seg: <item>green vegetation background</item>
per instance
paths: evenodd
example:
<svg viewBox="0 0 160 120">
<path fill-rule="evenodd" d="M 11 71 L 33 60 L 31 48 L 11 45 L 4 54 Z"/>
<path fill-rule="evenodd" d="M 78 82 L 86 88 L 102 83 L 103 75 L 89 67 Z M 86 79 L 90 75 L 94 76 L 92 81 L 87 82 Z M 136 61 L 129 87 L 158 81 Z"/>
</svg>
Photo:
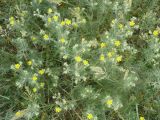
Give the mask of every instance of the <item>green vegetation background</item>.
<svg viewBox="0 0 160 120">
<path fill-rule="evenodd" d="M 146 120 L 160 120 L 160 49 L 160 41 L 158 35 L 155 39 L 151 32 L 159 28 L 160 22 L 160 0 L 126 0 L 127 3 L 131 3 L 130 10 L 126 13 L 123 3 L 125 0 L 66 0 L 63 1 L 55 0 L 0 0 L 0 26 L 1 24 L 0 33 L 0 120 L 5 120 L 18 119 L 14 117 L 17 111 L 28 109 L 31 111 L 19 119 L 43 120 L 81 120 L 86 119 L 87 110 L 89 109 L 93 115 L 97 117 L 98 120 L 138 120 L 140 116 L 144 116 Z M 111 28 L 111 21 L 116 18 L 122 23 L 126 23 L 133 17 L 137 18 L 136 24 L 138 24 L 140 28 L 134 30 L 133 35 L 126 40 L 128 44 L 136 49 L 137 53 L 133 56 L 123 52 L 123 56 L 129 56 L 129 58 L 125 57 L 123 62 L 110 70 L 113 73 L 107 72 L 112 75 L 109 78 L 115 80 L 123 78 L 123 74 L 115 67 L 119 66 L 136 73 L 128 77 L 128 79 L 137 78 L 139 79 L 135 83 L 135 87 L 127 90 L 122 87 L 123 82 L 114 82 L 111 80 L 107 83 L 103 82 L 92 81 L 92 76 L 89 70 L 83 74 L 89 74 L 90 80 L 86 82 L 79 82 L 77 85 L 73 82 L 75 78 L 73 74 L 67 75 L 63 75 L 63 65 L 66 61 L 61 58 L 58 46 L 54 46 L 51 44 L 38 43 L 38 45 L 33 44 L 30 37 L 34 34 L 38 35 L 42 29 L 51 33 L 50 28 L 46 28 L 45 23 L 40 17 L 34 16 L 35 11 L 39 10 L 42 15 L 47 14 L 48 8 L 54 8 L 60 14 L 62 19 L 66 18 L 70 19 L 75 18 L 80 14 L 80 20 L 86 20 L 86 23 L 81 25 L 75 31 L 72 27 L 67 30 L 71 33 L 70 34 L 68 39 L 72 39 L 71 45 L 72 47 L 77 43 L 78 45 L 83 37 L 88 41 L 96 39 L 100 42 L 103 37 L 105 31 L 109 31 Z M 36 94 L 32 92 L 31 88 L 24 84 L 19 88 L 16 81 L 23 79 L 26 73 L 15 73 L 10 67 L 20 61 L 24 62 L 31 58 L 37 61 L 37 63 L 40 68 L 49 68 L 48 73 L 51 72 L 51 76 L 46 75 L 43 79 L 46 79 L 44 89 Z M 112 95 L 119 96 L 123 104 L 122 108 L 115 110 L 108 108 L 104 110 L 103 105 L 96 101 L 103 99 L 106 93 L 110 93 Z M 16 16 L 25 22 L 14 30 L 9 27 L 9 18 L 12 16 Z M 62 107 L 62 112 L 58 114 L 54 112 L 55 104 L 55 100 L 63 102 L 62 98 L 66 99 L 68 104 L 65 111 Z M 79 95 L 85 88 L 93 91 L 88 98 L 82 99 Z M 25 34 L 26 31 L 27 36 L 21 38 L 25 38 L 19 41 L 16 38 L 20 38 L 21 34 Z M 96 100 L 92 97 L 97 95 L 99 92 L 102 96 Z M 87 56 L 93 56 L 92 60 L 95 60 L 94 55 L 99 53 L 94 52 Z M 21 17 L 23 13 L 22 11 L 28 11 L 27 16 Z M 112 8 L 117 2 L 118 4 L 117 9 Z M 69 59 L 67 62 L 72 65 L 73 60 Z M 70 46 L 67 51 L 73 51 Z M 76 11 L 77 6 L 82 10 Z M 104 5 L 103 1 L 106 1 L 108 5 Z M 61 93 L 60 98 L 59 99 L 57 93 Z M 98 63 L 93 61 L 92 64 L 96 65 Z M 94 2 L 99 4 L 94 7 Z M 58 86 L 54 88 L 54 84 L 58 84 Z M 27 66 L 24 67 L 29 71 Z M 112 1 L 112 5 L 108 3 Z M 156 38 L 157 42 L 153 42 Z M 56 96 L 56 100 L 52 97 Z M 104 93 L 103 90 L 107 90 Z"/>
</svg>

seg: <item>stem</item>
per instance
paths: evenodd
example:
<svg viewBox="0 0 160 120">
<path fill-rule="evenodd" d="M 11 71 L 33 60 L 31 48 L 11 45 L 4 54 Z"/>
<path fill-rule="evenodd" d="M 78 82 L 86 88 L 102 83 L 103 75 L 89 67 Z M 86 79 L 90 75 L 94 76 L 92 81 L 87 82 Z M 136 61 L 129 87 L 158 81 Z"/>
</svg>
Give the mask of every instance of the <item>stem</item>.
<svg viewBox="0 0 160 120">
<path fill-rule="evenodd" d="M 139 116 L 138 109 L 138 104 L 136 104 L 136 110 L 137 116 L 137 120 L 139 120 Z"/>
</svg>

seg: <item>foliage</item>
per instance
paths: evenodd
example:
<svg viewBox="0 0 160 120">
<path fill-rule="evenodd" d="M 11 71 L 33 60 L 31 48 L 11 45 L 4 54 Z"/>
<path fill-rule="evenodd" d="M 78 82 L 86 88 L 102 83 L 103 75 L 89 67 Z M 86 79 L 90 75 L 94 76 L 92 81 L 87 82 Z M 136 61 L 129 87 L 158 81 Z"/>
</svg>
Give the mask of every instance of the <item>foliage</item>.
<svg viewBox="0 0 160 120">
<path fill-rule="evenodd" d="M 1 0 L 0 3 L 0 33 L 0 80 L 0 119 L 5 120 L 16 120 L 20 119 L 39 120 L 130 120 L 159 120 L 160 118 L 160 56 L 160 38 L 159 40 L 160 29 L 158 25 L 160 24 L 159 13 L 160 8 L 158 0 L 116 0 L 76 0 L 13 0 L 9 1 Z"/>
</svg>

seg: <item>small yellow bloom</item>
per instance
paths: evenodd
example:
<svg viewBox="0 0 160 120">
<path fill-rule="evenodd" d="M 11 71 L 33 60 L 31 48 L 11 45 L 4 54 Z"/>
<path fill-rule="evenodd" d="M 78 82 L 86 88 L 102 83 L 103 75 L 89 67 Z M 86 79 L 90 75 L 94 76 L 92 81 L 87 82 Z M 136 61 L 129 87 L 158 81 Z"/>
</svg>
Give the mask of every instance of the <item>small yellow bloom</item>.
<svg viewBox="0 0 160 120">
<path fill-rule="evenodd" d="M 10 24 L 13 26 L 15 23 L 15 21 L 13 20 L 9 22 L 11 23 Z"/>
<path fill-rule="evenodd" d="M 110 106 L 111 105 L 113 104 L 113 100 L 111 99 L 110 99 L 106 101 L 106 104 Z"/>
<path fill-rule="evenodd" d="M 118 56 L 116 59 L 117 62 L 121 62 L 122 60 L 122 56 Z"/>
<path fill-rule="evenodd" d="M 32 78 L 33 81 L 37 81 L 37 79 L 38 79 L 36 75 L 35 74 Z"/>
<path fill-rule="evenodd" d="M 58 113 L 62 111 L 63 110 L 59 107 L 55 107 L 55 112 Z"/>
<path fill-rule="evenodd" d="M 113 25 L 115 23 L 115 19 L 114 18 L 111 22 Z"/>
<path fill-rule="evenodd" d="M 108 52 L 107 55 L 110 59 L 113 55 L 113 53 L 112 52 Z"/>
<path fill-rule="evenodd" d="M 56 14 L 54 17 L 53 15 L 53 20 L 57 22 L 59 18 Z"/>
<path fill-rule="evenodd" d="M 42 69 L 37 72 L 41 75 L 43 75 L 45 73 L 45 69 Z"/>
<path fill-rule="evenodd" d="M 16 112 L 15 116 L 18 117 L 20 117 L 22 113 L 19 111 L 17 112 Z"/>
<path fill-rule="evenodd" d="M 102 48 L 106 47 L 106 43 L 103 42 L 100 44 L 101 48 Z"/>
<path fill-rule="evenodd" d="M 129 22 L 129 24 L 132 28 L 135 24 L 135 23 L 133 20 Z"/>
<path fill-rule="evenodd" d="M 119 24 L 118 26 L 121 30 L 123 28 L 123 24 Z"/>
<path fill-rule="evenodd" d="M 83 60 L 83 64 L 86 66 L 90 64 L 89 63 L 87 60 Z"/>
<path fill-rule="evenodd" d="M 48 23 L 51 23 L 52 21 L 53 20 L 49 17 L 48 19 Z"/>
<path fill-rule="evenodd" d="M 78 28 L 78 24 L 76 23 L 74 23 L 73 26 L 74 28 Z"/>
<path fill-rule="evenodd" d="M 37 39 L 37 38 L 33 36 L 31 37 L 32 41 L 38 40 Z"/>
<path fill-rule="evenodd" d="M 48 10 L 48 14 L 51 14 L 53 11 L 50 7 Z"/>
<path fill-rule="evenodd" d="M 62 38 L 59 40 L 61 43 L 65 43 L 65 40 L 66 39 Z"/>
<path fill-rule="evenodd" d="M 20 69 L 21 65 L 19 64 L 15 64 L 15 69 L 18 69 L 16 70 Z"/>
<path fill-rule="evenodd" d="M 46 33 L 43 37 L 44 40 L 49 40 L 49 37 Z"/>
<path fill-rule="evenodd" d="M 99 59 L 101 60 L 99 61 L 104 61 L 105 59 L 105 58 L 104 54 L 101 54 Z"/>
<path fill-rule="evenodd" d="M 65 23 L 66 25 L 70 25 L 71 24 L 71 20 L 67 19 L 66 18 Z"/>
<path fill-rule="evenodd" d="M 93 116 L 90 112 L 88 115 L 87 113 L 87 117 L 89 120 L 93 119 Z"/>
<path fill-rule="evenodd" d="M 32 61 L 30 59 L 28 62 L 27 60 L 27 63 L 30 67 L 32 65 Z"/>
<path fill-rule="evenodd" d="M 145 120 L 145 118 L 141 116 L 139 119 L 140 120 Z"/>
<path fill-rule="evenodd" d="M 159 31 L 158 30 L 154 30 L 153 33 L 154 36 L 158 36 L 159 35 Z"/>
<path fill-rule="evenodd" d="M 14 17 L 10 17 L 9 20 L 10 24 L 13 26 L 15 23 L 15 18 Z"/>
<path fill-rule="evenodd" d="M 81 62 L 82 60 L 83 59 L 79 56 L 76 56 L 75 59 L 76 62 Z"/>
<path fill-rule="evenodd" d="M 40 87 L 42 87 L 43 88 L 45 84 L 46 83 L 42 82 L 40 83 Z"/>
<path fill-rule="evenodd" d="M 14 17 L 13 16 L 8 19 L 10 20 L 14 20 Z"/>
<path fill-rule="evenodd" d="M 61 25 L 64 26 L 65 25 L 65 21 L 61 21 Z"/>
<path fill-rule="evenodd" d="M 114 43 L 116 47 L 117 45 L 117 47 L 121 45 L 121 42 L 118 40 L 117 39 Z"/>
<path fill-rule="evenodd" d="M 34 88 L 32 89 L 34 93 L 37 92 L 37 88 Z"/>
</svg>

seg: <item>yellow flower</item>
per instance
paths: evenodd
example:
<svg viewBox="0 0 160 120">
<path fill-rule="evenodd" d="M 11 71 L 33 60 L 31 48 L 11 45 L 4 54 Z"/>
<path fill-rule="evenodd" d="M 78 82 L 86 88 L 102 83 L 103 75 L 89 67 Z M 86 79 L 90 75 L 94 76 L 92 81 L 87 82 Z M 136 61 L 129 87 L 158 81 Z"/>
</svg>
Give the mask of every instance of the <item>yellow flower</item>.
<svg viewBox="0 0 160 120">
<path fill-rule="evenodd" d="M 89 63 L 87 60 L 83 60 L 83 64 L 86 66 L 90 64 Z"/>
<path fill-rule="evenodd" d="M 112 52 L 108 52 L 107 55 L 110 59 L 113 55 L 113 53 Z"/>
<path fill-rule="evenodd" d="M 45 73 L 45 69 L 42 69 L 37 72 L 41 75 L 43 75 Z"/>
<path fill-rule="evenodd" d="M 40 87 L 42 87 L 43 88 L 45 84 L 46 83 L 42 82 L 40 83 Z"/>
<path fill-rule="evenodd" d="M 66 18 L 65 23 L 66 25 L 70 25 L 71 24 L 71 20 L 67 19 Z"/>
<path fill-rule="evenodd" d="M 65 40 L 66 39 L 62 38 L 59 40 L 61 43 L 65 43 Z"/>
<path fill-rule="evenodd" d="M 44 40 L 49 40 L 49 37 L 46 33 L 43 37 Z"/>
<path fill-rule="evenodd" d="M 57 22 L 59 18 L 56 14 L 54 17 L 53 15 L 53 20 Z"/>
<path fill-rule="evenodd" d="M 116 59 L 117 62 L 121 62 L 122 60 L 122 56 L 118 56 Z"/>
<path fill-rule="evenodd" d="M 99 59 L 101 60 L 99 61 L 104 61 L 105 59 L 105 58 L 104 54 L 101 54 Z"/>
<path fill-rule="evenodd" d="M 61 25 L 64 26 L 65 25 L 65 21 L 61 21 Z"/>
<path fill-rule="evenodd" d="M 59 107 L 55 107 L 55 112 L 58 113 L 62 111 L 63 110 Z"/>
<path fill-rule="evenodd" d="M 118 40 L 117 39 L 114 43 L 116 47 L 117 45 L 117 47 L 121 45 L 121 42 Z"/>
<path fill-rule="evenodd" d="M 145 118 L 141 116 L 139 119 L 140 120 L 145 120 Z"/>
<path fill-rule="evenodd" d="M 38 40 L 37 39 L 37 38 L 33 36 L 31 37 L 32 41 Z"/>
<path fill-rule="evenodd" d="M 129 22 L 129 24 L 132 28 L 135 24 L 135 23 L 133 20 Z"/>
<path fill-rule="evenodd" d="M 110 106 L 111 105 L 113 104 L 113 100 L 111 99 L 110 99 L 106 101 L 106 104 Z"/>
<path fill-rule="evenodd" d="M 115 23 L 115 19 L 114 18 L 111 22 L 113 25 Z"/>
<path fill-rule="evenodd" d="M 38 79 L 36 75 L 33 75 L 32 79 L 33 81 L 37 81 L 37 79 Z"/>
<path fill-rule="evenodd" d="M 76 24 L 75 22 L 73 25 L 74 28 L 77 28 L 78 26 L 77 22 Z"/>
<path fill-rule="evenodd" d="M 49 17 L 48 19 L 48 23 L 51 23 L 52 21 L 53 20 Z"/>
<path fill-rule="evenodd" d="M 10 24 L 13 26 L 15 24 L 15 20 L 14 17 L 10 17 L 9 20 Z"/>
<path fill-rule="evenodd" d="M 37 92 L 37 88 L 34 88 L 32 89 L 34 93 Z"/>
<path fill-rule="evenodd" d="M 28 62 L 27 60 L 27 63 L 30 67 L 32 65 L 32 61 L 30 59 Z"/>
<path fill-rule="evenodd" d="M 106 43 L 103 42 L 100 44 L 101 48 L 102 48 L 106 47 Z"/>
<path fill-rule="evenodd" d="M 76 62 L 81 62 L 82 60 L 83 59 L 79 56 L 76 56 L 75 59 Z"/>
<path fill-rule="evenodd" d="M 159 31 L 158 30 L 154 30 L 153 33 L 154 36 L 158 36 L 159 35 Z"/>
<path fill-rule="evenodd" d="M 53 11 L 50 7 L 48 10 L 48 14 L 52 13 Z"/>
<path fill-rule="evenodd" d="M 89 120 L 93 119 L 93 116 L 90 112 L 89 114 L 88 112 L 87 117 Z"/>
<path fill-rule="evenodd" d="M 23 114 L 19 111 L 17 112 L 16 112 L 15 116 L 18 117 L 19 117 Z"/>
<path fill-rule="evenodd" d="M 16 70 L 20 69 L 21 65 L 19 64 L 15 64 L 15 69 L 18 69 Z"/>
<path fill-rule="evenodd" d="M 13 19 L 11 22 L 10 20 L 10 24 L 13 26 L 15 22 Z"/>
<path fill-rule="evenodd" d="M 13 16 L 8 19 L 10 20 L 14 20 L 14 17 Z"/>
<path fill-rule="evenodd" d="M 119 24 L 118 26 L 121 30 L 123 28 L 123 24 Z"/>
</svg>

